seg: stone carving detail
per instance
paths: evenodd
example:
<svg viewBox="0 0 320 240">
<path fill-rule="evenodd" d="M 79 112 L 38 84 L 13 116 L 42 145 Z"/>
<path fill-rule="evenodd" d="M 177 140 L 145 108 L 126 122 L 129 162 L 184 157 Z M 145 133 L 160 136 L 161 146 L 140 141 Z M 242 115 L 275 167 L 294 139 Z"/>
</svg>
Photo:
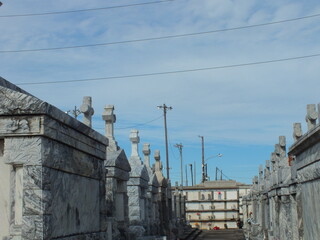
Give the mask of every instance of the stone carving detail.
<svg viewBox="0 0 320 240">
<path fill-rule="evenodd" d="M 27 117 L 29 118 L 23 117 L 6 117 L 8 118 L 3 118 L 0 122 L 0 133 L 3 134 L 27 134 L 40 133 L 40 118 L 36 117 Z"/>
<path fill-rule="evenodd" d="M 29 128 L 28 121 L 24 119 L 20 120 L 14 120 L 6 126 L 6 129 L 11 132 L 15 132 L 19 130 L 23 132 L 28 132 L 29 130 Z"/>
</svg>

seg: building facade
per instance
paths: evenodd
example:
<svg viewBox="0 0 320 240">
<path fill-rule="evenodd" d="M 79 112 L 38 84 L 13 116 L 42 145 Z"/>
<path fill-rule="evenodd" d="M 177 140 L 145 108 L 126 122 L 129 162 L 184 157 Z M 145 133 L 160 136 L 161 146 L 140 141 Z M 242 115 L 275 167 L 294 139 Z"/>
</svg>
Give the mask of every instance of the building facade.
<svg viewBox="0 0 320 240">
<path fill-rule="evenodd" d="M 194 186 L 184 187 L 183 188 L 184 195 L 186 199 L 186 219 L 192 227 L 203 229 L 212 229 L 215 227 L 224 228 L 237 228 L 237 219 L 243 220 L 241 207 L 242 196 L 248 194 L 251 185 L 242 184 L 232 180 L 228 181 L 222 180 L 220 181 L 208 181 Z"/>
</svg>

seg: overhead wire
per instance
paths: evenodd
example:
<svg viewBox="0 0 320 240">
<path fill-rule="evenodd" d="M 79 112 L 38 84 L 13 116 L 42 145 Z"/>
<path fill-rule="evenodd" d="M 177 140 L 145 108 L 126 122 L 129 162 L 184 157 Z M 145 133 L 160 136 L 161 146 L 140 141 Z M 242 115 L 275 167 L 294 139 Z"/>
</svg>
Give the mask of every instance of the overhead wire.
<svg viewBox="0 0 320 240">
<path fill-rule="evenodd" d="M 164 75 L 177 74 L 203 71 L 223 69 L 249 66 L 265 64 L 289 61 L 309 58 L 318 57 L 320 56 L 320 52 L 316 54 L 308 55 L 293 57 L 277 59 L 260 61 L 244 63 L 234 64 L 228 65 L 216 66 L 200 68 L 189 69 L 169 71 L 160 72 L 146 73 L 129 75 L 111 76 L 95 78 L 79 79 L 68 80 L 56 81 L 34 82 L 15 83 L 19 86 L 24 85 L 31 85 L 54 84 L 69 83 L 78 82 L 82 82 L 97 81 L 117 79 L 122 79 L 140 77 L 144 77 Z"/>
<path fill-rule="evenodd" d="M 167 139 L 169 140 L 170 149 L 172 154 L 174 158 L 174 159 L 178 160 L 178 156 L 177 158 L 174 152 L 172 147 L 173 145 L 170 140 L 171 139 Z"/>
<path fill-rule="evenodd" d="M 140 127 L 156 121 L 157 120 L 163 117 L 163 115 L 162 115 L 158 117 L 149 121 L 142 123 L 136 124 L 131 126 L 125 127 L 118 127 L 120 128 L 115 127 L 115 129 L 120 130 L 125 129 L 129 129 L 134 128 L 140 126 Z M 105 129 L 103 128 L 94 128 L 100 130 Z"/>
<path fill-rule="evenodd" d="M 232 180 L 232 179 L 227 176 L 223 173 L 222 169 L 219 169 L 217 166 L 218 171 L 220 171 L 221 175 L 225 176 L 227 179 Z"/>
<path fill-rule="evenodd" d="M 232 179 L 227 176 L 222 172 L 221 172 L 223 176 L 225 176 L 227 179 L 232 180 Z"/>
<path fill-rule="evenodd" d="M 160 116 L 152 120 L 139 124 L 138 124 L 128 127 L 114 128 L 119 130 L 122 129 L 128 129 L 140 126 L 140 127 L 148 124 L 154 122 L 163 117 L 163 115 Z"/>
<path fill-rule="evenodd" d="M 131 4 L 113 6 L 105 7 L 94 8 L 86 9 L 71 10 L 63 11 L 48 12 L 38 13 L 34 13 L 16 14 L 4 15 L 0 15 L 0 18 L 4 18 L 23 17 L 28 17 L 39 16 L 50 15 L 65 14 L 82 12 L 95 11 L 107 10 L 121 8 L 133 7 L 146 5 L 157 4 L 167 2 L 172 2 L 177 0 L 161 0 L 157 1 L 147 2 Z"/>
<path fill-rule="evenodd" d="M 49 51 L 60 50 L 71 49 L 82 48 L 95 47 L 112 45 L 123 44 L 142 42 L 168 39 L 200 35 L 217 33 L 222 32 L 238 30 L 258 27 L 270 25 L 283 23 L 288 22 L 301 20 L 309 18 L 319 17 L 320 14 L 313 14 L 315 15 L 310 15 L 302 17 L 295 18 L 265 23 L 249 25 L 237 27 L 221 29 L 206 31 L 181 34 L 163 36 L 159 37 L 154 37 L 138 39 L 119 41 L 100 43 L 80 45 L 66 46 L 62 47 L 42 48 L 29 49 L 7 50 L 0 50 L 0 53 L 19 53 L 30 52 Z"/>
</svg>

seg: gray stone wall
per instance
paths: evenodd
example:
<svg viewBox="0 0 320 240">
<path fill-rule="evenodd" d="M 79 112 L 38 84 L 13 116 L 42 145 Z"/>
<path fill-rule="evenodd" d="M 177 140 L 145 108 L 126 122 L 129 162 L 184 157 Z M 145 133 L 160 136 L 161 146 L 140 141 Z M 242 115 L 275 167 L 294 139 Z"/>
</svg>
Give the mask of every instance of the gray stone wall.
<svg viewBox="0 0 320 240">
<path fill-rule="evenodd" d="M 295 123 L 293 136 L 295 141 L 286 154 L 285 138 L 283 136 L 279 137 L 279 143 L 275 145 L 275 150 L 271 155 L 272 170 L 269 166 L 269 161 L 267 161 L 264 175 L 260 168 L 259 177 L 254 177 L 251 193 L 244 198 L 243 206 L 244 214 L 247 218 L 245 224 L 246 234 L 249 239 L 289 239 L 298 240 L 303 239 L 307 240 L 320 239 L 320 208 L 318 203 L 320 199 L 320 126 L 316 121 L 318 115 L 315 104 L 309 104 L 307 107 L 307 113 L 306 120 L 308 128 L 308 132 L 303 135 L 301 129 L 301 123 Z"/>
<path fill-rule="evenodd" d="M 36 98 L 0 78 L 0 171 L 5 183 L 0 195 L 0 212 L 6 214 L 6 218 L 1 218 L 1 223 L 0 239 L 17 237 L 19 239 L 79 239 L 85 237 L 89 239 L 106 239 L 105 175 L 104 162 L 106 154 L 107 139 L 87 126 L 81 123 L 54 107 Z"/>
<path fill-rule="evenodd" d="M 109 236 L 108 239 L 113 240 L 129 239 L 128 230 L 129 221 L 128 212 L 128 206 L 127 183 L 131 169 L 125 151 L 119 147 L 114 137 L 114 124 L 116 121 L 116 116 L 114 113 L 114 105 L 106 105 L 103 112 L 102 117 L 105 122 L 105 136 L 109 139 L 109 144 L 107 148 L 107 154 L 105 163 L 105 167 L 107 171 L 106 180 L 106 189 L 107 193 L 106 196 L 108 221 L 109 225 L 108 232 Z"/>
<path fill-rule="evenodd" d="M 13 240 L 55 239 L 72 240 L 84 239 L 129 240 L 158 239 L 173 236 L 172 232 L 177 225 L 183 223 L 182 219 L 184 215 L 184 202 L 180 195 L 172 196 L 170 183 L 163 176 L 159 150 L 155 154 L 156 163 L 154 168 L 150 167 L 150 149 L 146 152 L 148 156 L 143 164 L 138 149 L 139 138 L 137 129 L 131 132 L 132 154 L 128 161 L 125 151 L 119 147 L 114 137 L 114 123 L 117 117 L 113 114 L 114 106 L 108 105 L 104 108 L 103 119 L 106 125 L 106 134 L 103 136 L 91 129 L 91 118 L 94 113 L 91 97 L 85 97 L 81 109 L 84 119 L 82 123 L 51 105 L 35 97 L 0 77 L 0 235 L 0 239 Z M 172 211 L 173 206 L 177 209 Z"/>
</svg>

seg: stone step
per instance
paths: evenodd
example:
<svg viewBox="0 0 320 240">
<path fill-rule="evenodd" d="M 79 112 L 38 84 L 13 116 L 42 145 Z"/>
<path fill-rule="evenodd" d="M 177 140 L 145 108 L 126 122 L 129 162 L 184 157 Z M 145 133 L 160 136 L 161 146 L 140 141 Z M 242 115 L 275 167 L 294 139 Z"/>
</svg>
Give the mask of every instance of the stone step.
<svg viewBox="0 0 320 240">
<path fill-rule="evenodd" d="M 201 233 L 203 231 L 197 228 L 193 228 L 189 230 L 184 233 L 179 239 L 182 240 L 192 240 L 196 239 Z"/>
</svg>

